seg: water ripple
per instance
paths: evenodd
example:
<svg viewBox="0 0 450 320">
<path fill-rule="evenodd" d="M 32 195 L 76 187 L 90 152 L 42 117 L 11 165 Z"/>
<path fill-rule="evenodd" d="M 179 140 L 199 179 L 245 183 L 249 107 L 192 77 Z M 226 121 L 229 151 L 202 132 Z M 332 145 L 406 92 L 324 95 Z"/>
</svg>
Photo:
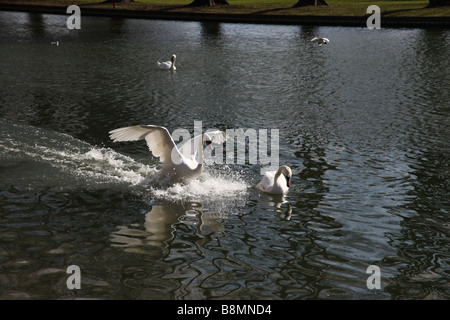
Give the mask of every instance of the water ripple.
<svg viewBox="0 0 450 320">
<path fill-rule="evenodd" d="M 375 32 L 363 28 L 247 25 L 84 17 L 82 31 L 70 33 L 59 16 L 6 12 L 0 14 L 2 36 L 0 91 L 0 271 L 1 298 L 52 299 L 104 298 L 113 299 L 447 299 L 450 295 L 448 285 L 449 184 L 449 98 L 448 29 L 382 29 Z M 253 187 L 260 178 L 258 164 L 208 165 L 201 180 L 161 189 L 142 183 L 161 166 L 150 156 L 145 143 L 112 144 L 108 131 L 121 126 L 140 124 L 164 125 L 171 131 L 181 127 L 192 131 L 194 121 L 202 121 L 204 128 L 280 129 L 280 163 L 291 165 L 293 172 L 291 191 L 283 197 L 266 196 Z M 83 289 L 75 292 L 66 289 L 67 264 L 77 264 L 83 268 Z M 379 265 L 382 270 L 382 290 L 367 290 L 367 265 Z M 156 61 L 168 58 L 173 53 L 177 54 L 177 72 L 158 70 Z M 331 39 L 330 45 L 319 47 L 309 40 L 319 34 Z M 49 45 L 58 37 L 61 46 Z"/>
</svg>

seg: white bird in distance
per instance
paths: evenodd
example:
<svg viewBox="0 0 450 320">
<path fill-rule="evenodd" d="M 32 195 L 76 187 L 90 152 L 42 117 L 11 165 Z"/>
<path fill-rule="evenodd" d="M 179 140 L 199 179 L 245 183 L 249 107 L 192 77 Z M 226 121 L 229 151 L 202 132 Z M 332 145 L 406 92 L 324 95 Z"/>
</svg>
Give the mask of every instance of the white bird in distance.
<svg viewBox="0 0 450 320">
<path fill-rule="evenodd" d="M 325 44 L 329 43 L 329 39 L 325 38 L 321 38 L 315 37 L 314 38 L 310 40 L 313 42 L 317 42 L 318 44 L 318 46 L 323 46 L 321 45 Z"/>
<path fill-rule="evenodd" d="M 175 71 L 176 70 L 175 63 L 176 59 L 176 55 L 174 54 L 173 54 L 170 61 L 161 62 L 157 61 L 157 66 L 158 64 L 159 68 L 167 70 L 171 70 Z"/>
</svg>

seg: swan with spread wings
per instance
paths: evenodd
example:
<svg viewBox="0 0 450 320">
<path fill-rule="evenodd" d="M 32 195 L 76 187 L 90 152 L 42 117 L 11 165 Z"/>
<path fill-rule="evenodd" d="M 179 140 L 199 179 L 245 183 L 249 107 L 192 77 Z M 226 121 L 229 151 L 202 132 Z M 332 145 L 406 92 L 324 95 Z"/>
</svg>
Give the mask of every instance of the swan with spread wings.
<svg viewBox="0 0 450 320">
<path fill-rule="evenodd" d="M 127 141 L 135 141 L 145 139 L 150 150 L 154 156 L 159 158 L 162 163 L 162 167 L 158 174 L 158 178 L 169 183 L 181 182 L 199 177 L 202 172 L 204 155 L 203 146 L 205 145 L 212 148 L 212 143 L 222 143 L 226 140 L 226 136 L 225 132 L 217 130 L 213 131 L 208 131 L 200 135 L 195 136 L 186 142 L 179 148 L 178 148 L 169 132 L 165 127 L 153 125 L 138 125 L 134 126 L 126 127 L 116 129 L 109 132 L 111 138 L 114 142 Z"/>
</svg>

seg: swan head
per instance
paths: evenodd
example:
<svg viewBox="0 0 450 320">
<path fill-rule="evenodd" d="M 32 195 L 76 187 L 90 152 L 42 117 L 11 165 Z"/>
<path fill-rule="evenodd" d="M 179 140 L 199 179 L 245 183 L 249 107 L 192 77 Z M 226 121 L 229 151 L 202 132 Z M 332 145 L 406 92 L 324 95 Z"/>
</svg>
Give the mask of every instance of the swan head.
<svg viewBox="0 0 450 320">
<path fill-rule="evenodd" d="M 204 133 L 203 136 L 202 142 L 208 147 L 212 149 L 212 138 L 206 133 Z"/>
<path fill-rule="evenodd" d="M 213 149 L 213 144 L 221 144 L 225 142 L 228 138 L 226 132 L 218 130 L 209 130 L 203 134 L 202 138 L 202 142 L 207 145 L 210 149 Z"/>
<path fill-rule="evenodd" d="M 171 62 L 174 63 L 176 59 L 176 55 L 174 53 L 171 58 Z"/>
<path fill-rule="evenodd" d="M 291 177 L 292 177 L 292 173 L 291 169 L 287 166 L 284 165 L 279 168 L 278 171 L 281 175 L 282 173 L 286 179 L 286 183 L 287 187 L 290 187 Z"/>
</svg>

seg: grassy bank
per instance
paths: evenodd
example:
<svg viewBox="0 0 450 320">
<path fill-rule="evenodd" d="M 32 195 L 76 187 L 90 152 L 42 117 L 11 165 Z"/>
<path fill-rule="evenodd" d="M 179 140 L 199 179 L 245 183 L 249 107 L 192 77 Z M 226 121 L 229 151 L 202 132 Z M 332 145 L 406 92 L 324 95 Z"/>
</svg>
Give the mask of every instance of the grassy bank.
<svg viewBox="0 0 450 320">
<path fill-rule="evenodd" d="M 305 16 L 335 16 L 358 17 L 365 16 L 368 5 L 377 5 L 380 7 L 382 16 L 389 17 L 450 17 L 450 6 L 438 8 L 427 8 L 428 0 L 403 1 L 401 0 L 394 1 L 360 0 L 327 0 L 330 6 L 322 6 L 316 7 L 312 6 L 296 8 L 291 7 L 298 1 L 296 0 L 228 0 L 230 6 L 200 7 L 185 7 L 193 0 L 135 0 L 135 3 L 123 4 L 115 4 L 116 9 L 141 10 L 160 10 L 168 12 L 199 13 L 234 14 L 286 15 Z M 66 6 L 74 4 L 97 8 L 112 8 L 112 4 L 100 4 L 101 0 L 45 0 L 41 1 L 33 0 L 20 0 L 16 1 L 8 0 L 0 0 L 0 3 L 42 5 L 49 5 Z"/>
</svg>

